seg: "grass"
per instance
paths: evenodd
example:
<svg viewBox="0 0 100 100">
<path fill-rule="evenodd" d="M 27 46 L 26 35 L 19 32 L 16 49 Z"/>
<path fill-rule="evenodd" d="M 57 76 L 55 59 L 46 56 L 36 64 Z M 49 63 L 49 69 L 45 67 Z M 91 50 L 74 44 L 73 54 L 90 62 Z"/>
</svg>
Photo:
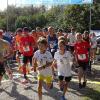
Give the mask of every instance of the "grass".
<svg viewBox="0 0 100 100">
<path fill-rule="evenodd" d="M 96 84 L 88 84 L 88 86 L 85 92 L 85 94 L 83 98 L 83 100 L 100 100 L 100 85 Z M 96 64 L 95 66 L 91 66 L 95 69 L 95 77 L 91 76 L 92 80 L 90 78 L 91 82 L 93 80 L 97 81 L 96 80 L 94 80 L 98 78 L 97 82 L 98 81 L 99 83 L 100 79 L 100 76 L 97 75 L 100 75 L 99 72 L 100 74 L 100 65 L 97 66 Z"/>
<path fill-rule="evenodd" d="M 100 100 L 100 85 L 93 84 L 89 84 L 87 90 L 85 92 L 85 96 L 84 94 L 83 100 Z"/>
</svg>

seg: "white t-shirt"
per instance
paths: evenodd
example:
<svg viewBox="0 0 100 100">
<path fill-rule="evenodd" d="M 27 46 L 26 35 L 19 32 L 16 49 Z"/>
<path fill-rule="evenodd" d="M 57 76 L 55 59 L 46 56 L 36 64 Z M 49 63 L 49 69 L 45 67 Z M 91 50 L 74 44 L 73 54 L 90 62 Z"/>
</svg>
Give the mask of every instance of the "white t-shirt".
<svg viewBox="0 0 100 100">
<path fill-rule="evenodd" d="M 68 51 L 64 51 L 66 52 L 62 55 L 58 52 L 60 51 L 57 51 L 54 56 L 54 58 L 57 62 L 58 75 L 61 76 L 59 75 L 67 77 L 71 76 L 71 70 L 72 60 L 73 58 L 70 52 Z"/>
<path fill-rule="evenodd" d="M 47 51 L 43 54 L 40 53 L 40 50 L 38 50 L 34 53 L 34 57 L 37 61 L 38 67 L 40 67 L 44 65 L 46 65 L 47 62 L 52 62 L 53 60 L 51 53 L 48 51 Z M 51 66 L 50 68 L 48 65 L 48 67 L 42 70 L 38 71 L 39 76 L 40 75 L 47 76 L 51 76 L 52 74 Z"/>
<path fill-rule="evenodd" d="M 69 43 L 68 44 L 72 46 L 74 46 L 74 45 L 76 41 L 75 34 L 70 33 L 67 38 L 69 39 Z"/>
</svg>

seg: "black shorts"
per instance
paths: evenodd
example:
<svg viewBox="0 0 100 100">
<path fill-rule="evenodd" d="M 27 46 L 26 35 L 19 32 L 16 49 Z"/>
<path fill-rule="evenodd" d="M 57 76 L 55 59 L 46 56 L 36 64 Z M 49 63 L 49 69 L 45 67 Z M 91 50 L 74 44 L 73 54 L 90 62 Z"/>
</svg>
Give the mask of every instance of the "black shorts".
<svg viewBox="0 0 100 100">
<path fill-rule="evenodd" d="M 69 46 L 70 51 L 73 52 L 74 52 L 74 46 Z"/>
<path fill-rule="evenodd" d="M 32 63 L 32 57 L 34 56 L 23 56 L 23 63 L 26 64 L 27 64 L 29 61 L 31 65 Z"/>
<path fill-rule="evenodd" d="M 66 80 L 64 81 L 69 82 L 70 82 L 72 78 L 72 76 L 66 77 L 62 76 L 58 76 L 59 80 L 60 81 Z"/>
<path fill-rule="evenodd" d="M 2 76 L 6 73 L 5 72 L 4 64 L 1 64 L 0 62 L 0 76 Z"/>
<path fill-rule="evenodd" d="M 86 71 L 89 65 L 89 62 L 86 62 L 78 61 L 79 67 L 82 67 L 83 70 Z"/>
</svg>

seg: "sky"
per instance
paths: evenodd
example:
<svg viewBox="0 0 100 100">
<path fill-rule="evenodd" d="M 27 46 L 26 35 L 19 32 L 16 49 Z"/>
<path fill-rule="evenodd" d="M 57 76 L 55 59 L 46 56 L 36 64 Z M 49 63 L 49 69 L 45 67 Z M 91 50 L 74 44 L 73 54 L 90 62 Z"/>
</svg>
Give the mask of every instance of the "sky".
<svg viewBox="0 0 100 100">
<path fill-rule="evenodd" d="M 28 4 L 29 5 L 30 3 L 31 5 L 34 0 L 8 0 L 8 4 L 10 5 L 14 5 L 18 6 L 23 5 L 27 5 Z M 0 10 L 3 10 L 7 8 L 7 0 L 0 0 Z"/>
<path fill-rule="evenodd" d="M 11 5 L 19 6 L 24 5 L 28 5 L 32 4 L 35 5 L 33 4 L 38 5 L 42 4 L 46 5 L 50 5 L 63 4 L 71 4 L 84 3 L 89 3 L 93 1 L 94 0 L 8 0 L 8 4 Z M 0 0 L 0 10 L 3 10 L 7 8 L 7 0 Z"/>
</svg>

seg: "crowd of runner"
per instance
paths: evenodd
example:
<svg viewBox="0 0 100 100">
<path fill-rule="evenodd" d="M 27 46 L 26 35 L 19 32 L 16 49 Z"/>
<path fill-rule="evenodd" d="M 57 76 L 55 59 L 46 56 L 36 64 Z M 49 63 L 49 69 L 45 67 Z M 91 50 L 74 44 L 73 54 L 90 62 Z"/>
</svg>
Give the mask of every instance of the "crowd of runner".
<svg viewBox="0 0 100 100">
<path fill-rule="evenodd" d="M 77 32 L 74 28 L 71 28 L 70 34 L 63 31 L 63 29 L 58 29 L 56 32 L 55 30 L 51 25 L 50 27 L 41 29 L 42 28 L 38 27 L 30 32 L 28 28 L 26 27 L 22 28 L 18 28 L 14 34 L 6 33 L 5 34 L 1 28 L 0 33 L 0 84 L 2 79 L 2 78 L 6 71 L 8 72 L 11 77 L 13 75 L 11 75 L 13 71 L 9 68 L 5 67 L 5 62 L 10 59 L 14 59 L 14 57 L 16 57 L 16 61 L 18 64 L 19 71 L 23 74 L 24 81 L 22 82 L 25 84 L 29 82 L 27 77 L 28 71 L 27 67 L 30 62 L 30 69 L 34 71 L 34 74 L 37 74 L 38 84 L 38 92 L 39 100 L 42 100 L 42 91 L 43 81 L 46 82 L 48 89 L 52 89 L 53 87 L 53 81 L 55 78 L 55 71 L 57 71 L 58 80 L 60 92 L 62 92 L 61 100 L 65 100 L 65 94 L 67 90 L 69 82 L 71 81 L 72 77 L 72 73 L 71 73 L 73 68 L 78 68 L 78 73 L 79 87 L 80 89 L 86 87 L 87 80 L 86 79 L 86 74 L 87 72 L 91 73 L 91 62 L 94 63 L 95 59 L 95 54 L 97 45 L 95 33 L 89 34 L 88 30 L 83 32 L 85 33 L 81 33 Z M 20 57 L 22 57 L 22 61 L 21 63 Z M 82 80 L 83 77 L 83 82 Z"/>
</svg>

